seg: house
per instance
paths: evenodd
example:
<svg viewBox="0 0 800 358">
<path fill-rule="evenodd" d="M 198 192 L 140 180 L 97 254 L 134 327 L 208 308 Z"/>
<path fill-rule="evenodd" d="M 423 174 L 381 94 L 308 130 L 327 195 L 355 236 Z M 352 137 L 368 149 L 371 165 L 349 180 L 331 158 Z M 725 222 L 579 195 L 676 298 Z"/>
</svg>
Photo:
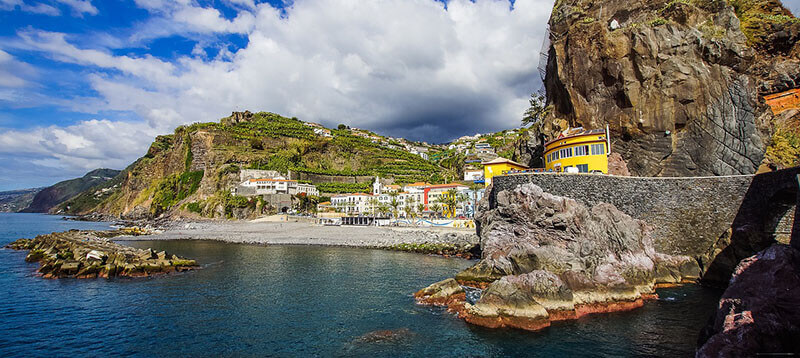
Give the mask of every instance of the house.
<svg viewBox="0 0 800 358">
<path fill-rule="evenodd" d="M 349 215 L 367 215 L 376 210 L 374 202 L 369 199 L 373 199 L 373 195 L 361 193 L 353 193 L 349 194 L 342 194 L 336 195 L 331 198 L 331 204 L 336 210 Z"/>
<path fill-rule="evenodd" d="M 484 171 L 481 169 L 475 169 L 471 170 L 465 170 L 464 175 L 464 181 L 472 181 L 474 182 L 483 180 L 484 176 Z"/>
<path fill-rule="evenodd" d="M 314 128 L 314 133 L 320 136 L 327 137 L 332 137 L 331 131 L 325 128 Z"/>
<path fill-rule="evenodd" d="M 557 138 L 546 143 L 544 155 L 546 169 L 556 172 L 577 172 L 584 173 L 597 172 L 608 173 L 608 157 L 610 150 L 610 143 L 607 128 L 603 130 L 585 130 L 581 127 L 564 131 Z"/>
<path fill-rule="evenodd" d="M 491 161 L 483 163 L 484 167 L 484 174 L 485 186 L 488 187 L 492 182 L 492 178 L 495 176 L 500 176 L 505 175 L 508 171 L 513 170 L 527 170 L 528 167 L 510 160 L 500 157 Z"/>
<path fill-rule="evenodd" d="M 300 183 L 294 180 L 288 180 L 279 176 L 278 177 L 270 178 L 248 179 L 240 184 L 234 191 L 235 194 L 245 196 L 280 194 L 284 194 L 295 195 L 303 193 L 306 195 L 315 196 L 319 196 L 319 191 L 314 185 L 305 183 Z"/>
<path fill-rule="evenodd" d="M 764 96 L 765 103 L 770 106 L 774 114 L 778 114 L 786 110 L 800 108 L 800 89 L 793 89 L 783 92 Z"/>
</svg>

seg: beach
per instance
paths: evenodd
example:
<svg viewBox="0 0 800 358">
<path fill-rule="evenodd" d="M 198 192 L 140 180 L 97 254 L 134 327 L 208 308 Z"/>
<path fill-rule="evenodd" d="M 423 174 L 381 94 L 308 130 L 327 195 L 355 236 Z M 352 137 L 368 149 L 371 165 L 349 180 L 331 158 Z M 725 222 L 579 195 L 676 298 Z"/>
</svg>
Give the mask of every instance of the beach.
<svg viewBox="0 0 800 358">
<path fill-rule="evenodd" d="M 369 227 L 347 226 L 326 226 L 300 222 L 273 222 L 257 221 L 218 221 L 196 222 L 177 222 L 169 223 L 152 235 L 136 236 L 122 236 L 115 239 L 123 241 L 182 240 L 210 240 L 223 242 L 265 245 L 307 245 L 378 248 L 387 248 L 402 244 L 447 244 L 476 246 L 479 241 L 474 229 L 465 229 L 422 227 Z"/>
</svg>

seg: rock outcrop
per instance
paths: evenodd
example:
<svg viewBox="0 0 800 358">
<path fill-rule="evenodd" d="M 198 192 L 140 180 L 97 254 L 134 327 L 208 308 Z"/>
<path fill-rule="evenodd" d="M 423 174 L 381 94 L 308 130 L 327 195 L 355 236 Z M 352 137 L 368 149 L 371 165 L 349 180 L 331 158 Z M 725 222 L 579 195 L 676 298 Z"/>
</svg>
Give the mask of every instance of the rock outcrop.
<svg viewBox="0 0 800 358">
<path fill-rule="evenodd" d="M 456 275 L 455 279 L 461 284 L 486 288 L 474 305 L 459 299 L 460 291 L 454 287 L 454 280 L 443 281 L 420 291 L 416 295 L 421 303 L 446 304 L 469 322 L 488 327 L 512 327 L 534 330 L 548 326 L 551 321 L 577 318 L 586 314 L 626 310 L 640 307 L 646 299 L 653 297 L 656 285 L 662 283 L 670 284 L 696 280 L 700 272 L 697 262 L 689 257 L 660 254 L 653 249 L 652 230 L 645 222 L 632 218 L 609 204 L 601 203 L 590 208 L 574 200 L 549 194 L 533 184 L 527 184 L 499 192 L 491 204 L 487 196 L 481 202 L 476 220 L 482 248 L 482 260 L 474 266 Z"/>
<path fill-rule="evenodd" d="M 745 174 L 754 174 L 761 164 L 770 141 L 772 114 L 760 96 L 766 92 L 789 86 L 800 71 L 795 61 L 798 54 L 786 51 L 787 60 L 780 54 L 752 44 L 741 30 L 741 23 L 734 8 L 725 1 L 684 1 L 650 0 L 634 2 L 619 0 L 596 1 L 564 0 L 556 2 L 550 21 L 550 42 L 545 82 L 548 104 L 552 106 L 552 116 L 543 127 L 546 134 L 552 136 L 567 126 L 594 128 L 610 126 L 613 136 L 613 151 L 620 153 L 632 174 L 642 176 L 691 176 Z M 794 27 L 787 27 L 788 32 L 761 40 L 787 42 L 783 48 L 795 42 Z"/>
<path fill-rule="evenodd" d="M 787 245 L 776 244 L 761 252 L 741 261 L 731 279 L 730 284 L 721 299 L 716 313 L 702 333 L 699 342 L 698 357 L 737 357 L 756 356 L 760 354 L 800 354 L 800 291 L 800 251 Z"/>
<path fill-rule="evenodd" d="M 197 266 L 196 261 L 179 257 L 162 251 L 157 253 L 151 249 L 143 250 L 116 244 L 108 239 L 112 236 L 142 234 L 137 230 L 126 229 L 117 231 L 81 231 L 75 230 L 38 236 L 33 239 L 20 239 L 8 245 L 9 248 L 17 250 L 30 250 L 25 260 L 29 262 L 38 262 L 40 266 L 38 272 L 45 278 L 78 278 L 141 277 L 178 271 L 190 270 Z"/>
</svg>

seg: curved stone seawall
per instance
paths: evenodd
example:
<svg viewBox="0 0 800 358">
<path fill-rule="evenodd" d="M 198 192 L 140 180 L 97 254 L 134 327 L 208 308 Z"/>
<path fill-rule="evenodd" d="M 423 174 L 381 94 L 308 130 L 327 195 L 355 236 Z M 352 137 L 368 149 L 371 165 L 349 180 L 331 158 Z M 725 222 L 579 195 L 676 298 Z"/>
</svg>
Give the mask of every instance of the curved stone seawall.
<svg viewBox="0 0 800 358">
<path fill-rule="evenodd" d="M 738 231 L 760 231 L 758 242 L 747 255 L 763 249 L 776 239 L 788 243 L 794 218 L 797 187 L 798 167 L 787 170 L 759 175 L 677 178 L 624 177 L 583 174 L 521 174 L 495 178 L 489 201 L 490 207 L 494 207 L 497 194 L 502 191 L 510 190 L 527 183 L 533 183 L 549 193 L 574 199 L 589 206 L 605 203 L 609 203 L 628 215 L 651 224 L 655 230 L 655 250 L 666 254 L 691 256 L 697 260 L 704 273 L 712 266 L 712 261 L 730 245 Z M 715 273 L 714 281 L 726 282 L 731 270 L 742 257 L 733 255 L 720 273 Z"/>
</svg>

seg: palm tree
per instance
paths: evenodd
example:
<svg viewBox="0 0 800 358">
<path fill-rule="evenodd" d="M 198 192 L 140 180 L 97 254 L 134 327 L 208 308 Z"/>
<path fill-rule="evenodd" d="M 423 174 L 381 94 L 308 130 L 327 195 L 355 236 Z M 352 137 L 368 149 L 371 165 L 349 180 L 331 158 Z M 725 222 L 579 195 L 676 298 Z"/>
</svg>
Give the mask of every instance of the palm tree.
<svg viewBox="0 0 800 358">
<path fill-rule="evenodd" d="M 378 211 L 383 215 L 385 215 L 390 211 L 390 207 L 388 205 L 384 204 L 380 204 L 378 207 Z"/>
<path fill-rule="evenodd" d="M 416 205 L 417 212 L 420 216 L 424 213 L 425 209 L 425 205 L 422 203 L 420 203 Z"/>
<path fill-rule="evenodd" d="M 458 205 L 464 202 L 467 199 L 454 188 L 449 190 L 444 194 L 437 198 L 437 202 L 443 206 L 444 212 L 447 217 L 455 217 Z"/>
<path fill-rule="evenodd" d="M 432 205 L 431 206 L 431 210 L 434 212 L 437 217 L 440 216 L 441 216 L 441 212 L 442 206 L 437 202 L 436 202 Z"/>
<path fill-rule="evenodd" d="M 378 208 L 380 204 L 379 200 L 376 198 L 372 198 L 368 200 L 370 215 L 375 216 L 377 213 Z"/>
<path fill-rule="evenodd" d="M 392 198 L 389 204 L 392 209 L 392 213 L 393 217 L 397 218 L 398 214 L 398 208 L 400 205 L 401 204 L 399 200 L 395 197 L 393 198 Z"/>
<path fill-rule="evenodd" d="M 408 195 L 405 199 L 405 205 L 404 210 L 406 214 L 407 217 L 413 217 L 415 213 L 414 210 L 414 205 L 415 201 L 414 197 Z"/>
</svg>

